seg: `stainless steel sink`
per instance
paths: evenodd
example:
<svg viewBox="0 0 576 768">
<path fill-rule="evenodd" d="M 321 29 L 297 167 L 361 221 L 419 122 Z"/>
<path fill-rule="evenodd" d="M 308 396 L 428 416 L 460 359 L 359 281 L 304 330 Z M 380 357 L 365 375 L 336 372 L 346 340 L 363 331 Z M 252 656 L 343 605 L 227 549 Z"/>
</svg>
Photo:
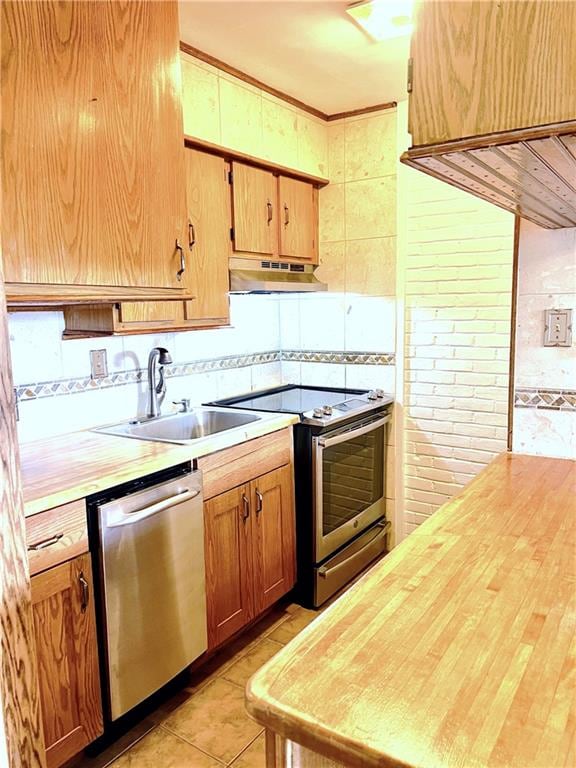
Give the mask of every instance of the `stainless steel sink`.
<svg viewBox="0 0 576 768">
<path fill-rule="evenodd" d="M 191 412 L 171 415 L 147 420 L 127 422 L 100 428 L 93 431 L 139 439 L 178 443 L 185 443 L 195 441 L 222 432 L 238 428 L 262 419 L 262 417 L 254 414 L 242 413 L 230 411 L 206 409 L 196 409 Z"/>
</svg>

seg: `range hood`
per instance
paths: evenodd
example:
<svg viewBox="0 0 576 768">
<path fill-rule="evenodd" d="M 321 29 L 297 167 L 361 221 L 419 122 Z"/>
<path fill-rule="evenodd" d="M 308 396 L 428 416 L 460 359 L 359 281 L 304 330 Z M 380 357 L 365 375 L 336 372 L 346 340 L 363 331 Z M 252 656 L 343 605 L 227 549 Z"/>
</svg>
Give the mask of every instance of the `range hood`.
<svg viewBox="0 0 576 768">
<path fill-rule="evenodd" d="M 229 262 L 230 276 L 230 292 L 236 293 L 314 292 L 319 291 L 326 291 L 328 286 L 317 279 L 314 274 L 314 266 L 309 264 L 296 264 L 278 261 L 231 258 Z"/>
<path fill-rule="evenodd" d="M 450 184 L 473 194 L 546 228 L 553 229 L 576 226 L 576 121 L 453 141 L 442 144 L 415 147 L 402 154 L 402 162 Z"/>
</svg>

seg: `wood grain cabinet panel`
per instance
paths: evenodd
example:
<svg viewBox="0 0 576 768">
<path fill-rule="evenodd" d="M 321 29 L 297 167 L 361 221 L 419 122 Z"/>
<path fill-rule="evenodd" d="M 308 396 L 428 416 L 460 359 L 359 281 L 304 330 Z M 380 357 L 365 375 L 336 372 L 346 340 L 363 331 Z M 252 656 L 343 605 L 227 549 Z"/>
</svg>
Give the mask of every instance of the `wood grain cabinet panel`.
<svg viewBox="0 0 576 768">
<path fill-rule="evenodd" d="M 187 289 L 196 299 L 185 303 L 185 317 L 191 324 L 204 325 L 210 324 L 223 325 L 229 323 L 229 276 L 228 263 L 231 252 L 230 228 L 231 210 L 228 177 L 228 165 L 223 158 L 187 148 L 185 152 L 185 173 L 189 223 L 188 241 L 190 266 L 185 275 Z"/>
<path fill-rule="evenodd" d="M 277 601 L 293 587 L 295 582 L 295 545 L 294 512 L 292 489 L 292 474 L 290 466 L 284 466 L 259 478 L 251 483 L 251 507 L 254 511 L 253 524 L 254 528 L 252 539 L 254 566 L 254 597 L 256 613 L 260 613 Z"/>
<path fill-rule="evenodd" d="M 235 633 L 254 617 L 252 563 L 250 542 L 251 528 L 249 505 L 249 490 L 247 486 L 241 486 L 208 500 L 204 506 L 206 587 L 208 635 L 208 648 L 213 648 Z"/>
<path fill-rule="evenodd" d="M 82 297 L 107 287 L 166 289 L 182 288 L 176 276 L 180 262 L 175 241 L 183 243 L 187 232 L 184 176 L 174 170 L 183 164 L 183 153 L 178 48 L 177 2 L 106 0 L 97 3 L 47 0 L 40 2 L 2 2 L 2 111 L 3 255 L 8 297 L 11 283 L 27 285 L 37 304 L 45 284 L 47 301 L 56 301 L 54 287 L 58 285 L 69 300 L 76 298 L 70 286 L 77 286 Z M 23 301 L 21 285 L 15 293 Z"/>
<path fill-rule="evenodd" d="M 279 257 L 295 258 L 317 263 L 315 258 L 317 247 L 317 192 L 312 184 L 281 176 L 278 179 L 278 195 L 280 210 L 280 238 Z"/>
<path fill-rule="evenodd" d="M 414 146 L 434 144 L 463 138 L 574 120 L 574 80 L 576 69 L 576 47 L 573 42 L 576 25 L 576 3 L 553 0 L 546 2 L 523 0 L 516 2 L 486 2 L 473 0 L 465 2 L 426 2 L 419 5 L 418 16 L 411 42 L 412 70 L 412 88 L 409 104 L 409 126 Z"/>
<path fill-rule="evenodd" d="M 285 465 L 244 484 L 213 497 L 204 503 L 208 642 L 208 648 L 213 649 L 240 630 L 289 591 L 295 584 L 295 524 L 292 465 Z"/>
<path fill-rule="evenodd" d="M 234 251 L 270 256 L 278 254 L 278 226 L 277 183 L 276 178 L 271 172 L 236 162 L 232 162 L 232 184 Z"/>
<path fill-rule="evenodd" d="M 90 556 L 87 554 L 31 577 L 33 611 L 43 726 L 48 768 L 56 768 L 75 755 L 102 733 L 103 728 L 91 565 Z"/>
</svg>

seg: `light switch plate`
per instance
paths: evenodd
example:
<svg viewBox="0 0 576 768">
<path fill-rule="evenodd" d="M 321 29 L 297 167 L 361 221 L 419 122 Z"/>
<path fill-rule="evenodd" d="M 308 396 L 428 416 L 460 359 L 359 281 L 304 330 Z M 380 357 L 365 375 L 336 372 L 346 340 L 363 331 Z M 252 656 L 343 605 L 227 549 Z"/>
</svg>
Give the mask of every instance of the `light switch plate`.
<svg viewBox="0 0 576 768">
<path fill-rule="evenodd" d="M 106 378 L 108 375 L 107 358 L 105 349 L 99 350 L 90 350 L 91 378 L 94 379 Z"/>
<path fill-rule="evenodd" d="M 545 311 L 545 321 L 544 346 L 558 346 L 567 347 L 571 346 L 572 340 L 572 309 L 550 309 Z"/>
</svg>

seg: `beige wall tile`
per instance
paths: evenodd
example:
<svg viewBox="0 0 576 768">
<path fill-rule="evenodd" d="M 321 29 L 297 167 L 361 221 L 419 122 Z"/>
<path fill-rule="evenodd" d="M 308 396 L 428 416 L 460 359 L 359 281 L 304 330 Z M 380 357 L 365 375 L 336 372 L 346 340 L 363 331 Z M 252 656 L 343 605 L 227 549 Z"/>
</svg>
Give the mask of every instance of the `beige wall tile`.
<svg viewBox="0 0 576 768">
<path fill-rule="evenodd" d="M 353 239 L 394 236 L 396 232 L 396 180 L 394 176 L 388 177 L 345 183 L 345 229 L 346 239 Z"/>
<path fill-rule="evenodd" d="M 195 64 L 187 57 L 182 57 L 181 62 L 183 98 L 183 121 L 185 134 L 219 144 L 221 140 L 220 129 L 220 114 L 218 80 L 217 75 Z"/>
<path fill-rule="evenodd" d="M 221 77 L 219 81 L 221 132 L 222 144 L 227 147 L 258 156 L 262 155 L 262 99 L 259 93 L 237 85 L 233 82 Z"/>
<path fill-rule="evenodd" d="M 378 296 L 394 296 L 396 285 L 396 237 L 391 237 L 346 241 L 346 291 L 356 293 Z"/>
<path fill-rule="evenodd" d="M 343 292 L 346 290 L 345 257 L 345 242 L 326 242 L 320 244 L 319 255 L 319 265 L 315 272 L 317 278 L 328 285 L 328 291 L 333 292 Z"/>
<path fill-rule="evenodd" d="M 339 183 L 345 181 L 345 127 L 343 123 L 328 126 L 328 177 L 332 183 Z"/>
<path fill-rule="evenodd" d="M 300 114 L 297 118 L 298 142 L 298 168 L 306 172 L 326 177 L 328 172 L 328 150 L 327 127 L 318 121 Z"/>
<path fill-rule="evenodd" d="M 262 103 L 262 156 L 276 163 L 296 168 L 298 160 L 297 116 L 295 112 L 263 96 Z"/>
<path fill-rule="evenodd" d="M 364 119 L 346 123 L 345 128 L 345 169 L 346 181 L 350 181 L 395 174 L 397 161 L 396 142 L 396 112 L 388 114 L 381 114 Z"/>
<path fill-rule="evenodd" d="M 319 195 L 319 238 L 320 242 L 335 241 L 340 241 L 345 239 L 345 207 L 344 207 L 345 195 L 344 184 L 330 184 L 321 189 Z"/>
</svg>

